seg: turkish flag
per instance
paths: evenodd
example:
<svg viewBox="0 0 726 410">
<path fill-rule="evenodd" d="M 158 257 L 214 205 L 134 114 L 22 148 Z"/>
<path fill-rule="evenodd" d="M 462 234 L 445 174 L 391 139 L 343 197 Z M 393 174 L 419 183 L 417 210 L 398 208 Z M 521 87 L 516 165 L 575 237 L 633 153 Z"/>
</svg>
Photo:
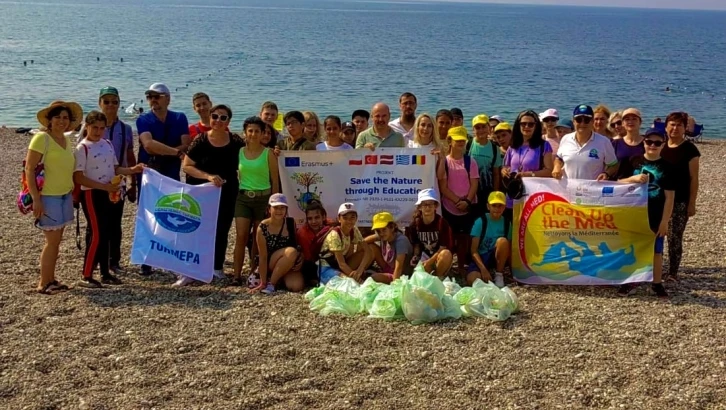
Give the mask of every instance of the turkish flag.
<svg viewBox="0 0 726 410">
<path fill-rule="evenodd" d="M 378 157 L 375 155 L 366 155 L 365 158 L 365 164 L 368 165 L 376 165 L 378 162 Z"/>
</svg>

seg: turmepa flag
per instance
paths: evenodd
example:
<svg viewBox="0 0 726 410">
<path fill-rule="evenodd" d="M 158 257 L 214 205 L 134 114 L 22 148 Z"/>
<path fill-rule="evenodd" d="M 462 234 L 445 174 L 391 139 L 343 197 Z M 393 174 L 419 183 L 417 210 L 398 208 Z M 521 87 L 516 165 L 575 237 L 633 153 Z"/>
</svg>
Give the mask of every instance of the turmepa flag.
<svg viewBox="0 0 726 410">
<path fill-rule="evenodd" d="M 143 172 L 131 259 L 131 264 L 143 264 L 167 270 L 209 283 L 213 279 L 215 238 L 217 218 L 221 189 L 211 184 L 192 186 L 168 178 L 148 168 Z"/>
</svg>

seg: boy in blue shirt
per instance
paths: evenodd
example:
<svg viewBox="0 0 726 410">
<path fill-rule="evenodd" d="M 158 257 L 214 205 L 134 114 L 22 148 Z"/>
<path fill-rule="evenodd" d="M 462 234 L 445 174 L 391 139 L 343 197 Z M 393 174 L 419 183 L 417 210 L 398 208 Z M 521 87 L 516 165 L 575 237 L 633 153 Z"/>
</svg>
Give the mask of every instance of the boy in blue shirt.
<svg viewBox="0 0 726 410">
<path fill-rule="evenodd" d="M 492 281 L 490 270 L 494 267 L 494 282 L 499 288 L 504 287 L 503 272 L 504 268 L 508 262 L 511 254 L 511 221 L 504 217 L 504 212 L 506 205 L 506 195 L 500 191 L 494 191 L 489 194 L 487 206 L 489 212 L 475 221 L 470 234 L 472 238 L 471 251 L 473 263 L 469 265 L 469 272 L 466 279 L 468 284 L 472 285 L 475 280 Z"/>
</svg>

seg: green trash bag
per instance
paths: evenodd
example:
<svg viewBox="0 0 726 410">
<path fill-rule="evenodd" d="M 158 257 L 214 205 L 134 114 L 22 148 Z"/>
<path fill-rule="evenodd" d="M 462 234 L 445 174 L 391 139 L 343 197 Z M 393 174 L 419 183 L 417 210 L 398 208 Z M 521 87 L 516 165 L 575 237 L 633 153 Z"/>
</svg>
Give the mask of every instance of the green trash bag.
<svg viewBox="0 0 726 410">
<path fill-rule="evenodd" d="M 461 291 L 461 286 L 454 280 L 448 277 L 447 277 L 442 282 L 445 288 L 445 292 L 447 295 L 454 296 L 460 289 Z"/>
<path fill-rule="evenodd" d="M 383 286 L 387 286 L 387 285 L 377 282 L 370 277 L 360 286 L 359 297 L 362 311 L 369 312 L 377 295 L 378 295 Z"/>
<path fill-rule="evenodd" d="M 453 296 L 447 294 L 443 296 L 442 300 L 441 300 L 444 308 L 443 315 L 442 319 L 458 319 L 462 317 L 462 312 L 458 303 L 454 300 Z"/>
<path fill-rule="evenodd" d="M 511 288 L 505 286 L 505 287 L 501 289 L 504 293 L 507 299 L 508 304 L 513 314 L 519 312 L 519 304 L 518 299 L 516 295 L 512 290 Z"/>
<path fill-rule="evenodd" d="M 307 301 L 311 301 L 322 294 L 325 290 L 325 286 L 324 285 L 320 285 L 310 290 L 304 295 L 304 299 Z"/>
<path fill-rule="evenodd" d="M 409 281 L 402 291 L 402 309 L 405 316 L 412 324 L 417 325 L 417 324 L 434 322 L 443 318 L 444 308 L 440 298 L 425 288 L 413 285 L 413 281 Z"/>
<path fill-rule="evenodd" d="M 511 316 L 513 310 L 509 302 L 509 298 L 505 292 L 500 289 L 494 284 L 490 282 L 486 283 L 478 279 L 471 286 L 481 295 L 482 303 L 487 311 L 486 317 L 492 320 L 499 321 L 503 321 L 507 319 Z"/>
<path fill-rule="evenodd" d="M 359 297 L 360 287 L 356 281 L 350 278 L 345 277 L 333 277 L 326 285 L 322 294 L 313 299 L 310 303 L 310 309 L 323 315 L 340 314 L 348 316 L 353 316 L 358 314 L 362 311 Z"/>
<path fill-rule="evenodd" d="M 443 297 L 446 291 L 445 287 L 441 280 L 437 277 L 428 273 L 424 270 L 422 265 L 418 265 L 415 269 L 409 281 L 412 286 L 420 287 L 425 289 L 435 296 L 439 300 Z"/>
<path fill-rule="evenodd" d="M 488 313 L 488 310 L 482 300 L 483 295 L 474 288 L 472 287 L 464 287 L 454 295 L 453 299 L 460 305 L 460 310 L 463 317 L 487 317 Z"/>
<path fill-rule="evenodd" d="M 383 285 L 375 299 L 369 311 L 369 317 L 390 320 L 400 319 L 405 317 L 403 313 L 401 304 L 402 288 L 406 279 L 397 279 L 389 285 Z"/>
</svg>

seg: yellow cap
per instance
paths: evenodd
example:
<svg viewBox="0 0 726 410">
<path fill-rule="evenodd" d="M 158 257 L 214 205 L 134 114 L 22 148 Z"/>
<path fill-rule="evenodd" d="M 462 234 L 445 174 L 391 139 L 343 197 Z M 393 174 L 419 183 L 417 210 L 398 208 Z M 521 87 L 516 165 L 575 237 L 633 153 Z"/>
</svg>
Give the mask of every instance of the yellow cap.
<svg viewBox="0 0 726 410">
<path fill-rule="evenodd" d="M 472 119 L 472 126 L 475 126 L 479 124 L 489 124 L 489 117 L 485 114 L 479 114 Z"/>
<path fill-rule="evenodd" d="M 504 193 L 500 191 L 494 191 L 489 194 L 488 199 L 488 203 L 492 205 L 498 204 L 505 205 L 506 205 L 506 197 Z"/>
<path fill-rule="evenodd" d="M 387 212 L 380 212 L 382 213 L 375 214 L 372 219 L 372 230 L 381 229 L 387 227 L 389 223 L 395 222 L 393 215 Z"/>
<path fill-rule="evenodd" d="M 458 127 L 453 127 L 449 129 L 448 133 L 448 137 L 455 141 L 464 141 L 468 140 L 466 127 L 461 126 L 456 126 Z"/>
<path fill-rule="evenodd" d="M 512 128 L 510 124 L 506 122 L 500 122 L 495 128 L 495 133 L 499 131 L 512 131 Z"/>
</svg>

